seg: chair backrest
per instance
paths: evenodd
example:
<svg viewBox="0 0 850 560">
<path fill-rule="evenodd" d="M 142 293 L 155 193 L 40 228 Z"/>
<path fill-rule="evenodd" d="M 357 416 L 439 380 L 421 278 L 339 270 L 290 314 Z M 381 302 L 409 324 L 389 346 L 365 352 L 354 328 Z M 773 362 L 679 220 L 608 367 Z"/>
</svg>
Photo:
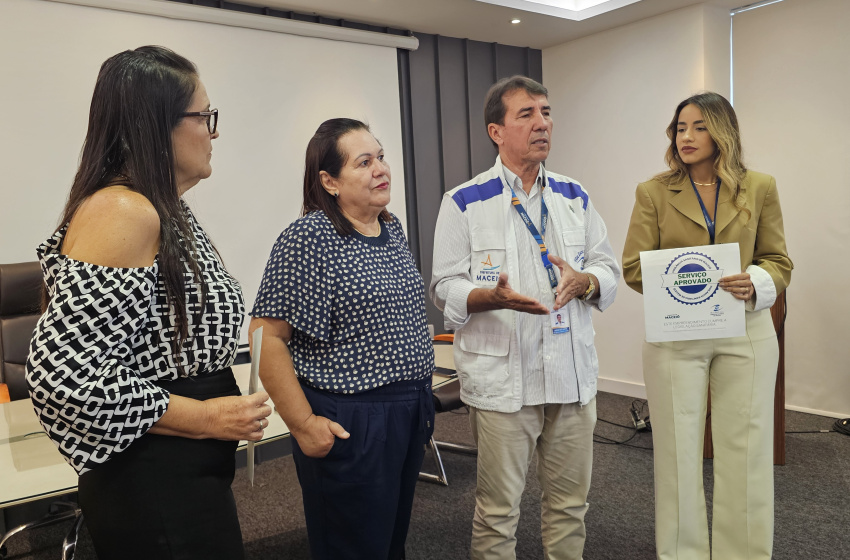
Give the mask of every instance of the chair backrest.
<svg viewBox="0 0 850 560">
<path fill-rule="evenodd" d="M 29 344 L 40 314 L 41 290 L 43 281 L 41 268 L 38 262 L 0 264 L 0 383 L 6 383 L 12 400 L 28 398 L 28 391 L 25 380 L 25 365 L 29 349 Z"/>
</svg>

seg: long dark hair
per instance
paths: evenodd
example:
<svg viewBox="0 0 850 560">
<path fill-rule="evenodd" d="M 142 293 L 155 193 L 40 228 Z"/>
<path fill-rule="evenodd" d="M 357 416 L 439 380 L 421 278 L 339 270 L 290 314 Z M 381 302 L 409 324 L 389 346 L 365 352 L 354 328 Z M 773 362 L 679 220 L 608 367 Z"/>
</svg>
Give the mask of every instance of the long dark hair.
<svg viewBox="0 0 850 560">
<path fill-rule="evenodd" d="M 165 285 L 169 304 L 176 316 L 175 326 L 178 335 L 173 342 L 173 349 L 177 354 L 188 337 L 188 325 L 183 261 L 189 264 L 196 282 L 200 283 L 203 300 L 207 292 L 195 256 L 195 245 L 188 219 L 183 210 L 177 188 L 172 133 L 190 104 L 199 80 L 196 66 L 192 62 L 162 46 L 144 46 L 117 54 L 106 60 L 101 67 L 92 98 L 87 132 L 80 162 L 58 230 L 68 224 L 83 202 L 99 190 L 112 185 L 123 184 L 146 197 L 157 211 L 160 221 L 159 269 Z"/>
<path fill-rule="evenodd" d="M 306 152 L 302 216 L 317 210 L 324 211 L 341 237 L 349 235 L 354 231 L 353 225 L 342 213 L 334 197 L 324 189 L 320 176 L 321 171 L 327 172 L 331 177 L 338 178 L 348 156 L 340 147 L 339 142 L 344 135 L 357 130 L 365 130 L 371 134 L 370 128 L 364 123 L 358 120 L 346 118 L 338 118 L 325 121 L 319 127 L 309 142 Z M 379 216 L 385 223 L 392 220 L 391 214 L 385 208 Z"/>
</svg>

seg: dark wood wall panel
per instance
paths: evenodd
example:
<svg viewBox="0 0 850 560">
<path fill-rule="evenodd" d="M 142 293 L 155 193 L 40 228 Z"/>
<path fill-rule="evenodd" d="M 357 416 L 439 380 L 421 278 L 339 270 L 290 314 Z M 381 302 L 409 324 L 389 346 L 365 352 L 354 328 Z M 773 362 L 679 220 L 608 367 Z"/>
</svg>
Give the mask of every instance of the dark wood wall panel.
<svg viewBox="0 0 850 560">
<path fill-rule="evenodd" d="M 527 75 L 529 74 L 527 49 L 496 44 L 496 58 L 497 78 L 499 79 L 518 74 Z"/>
<path fill-rule="evenodd" d="M 443 186 L 456 185 L 470 179 L 470 166 L 468 112 L 466 84 L 466 61 L 464 41 L 455 38 L 437 37 L 440 106 L 441 136 L 443 159 Z"/>
<path fill-rule="evenodd" d="M 427 288 L 430 279 L 433 249 L 433 233 L 442 195 L 443 170 L 440 122 L 439 76 L 437 62 L 438 37 L 431 35 L 419 35 L 420 45 L 418 50 L 411 52 L 409 58 L 411 106 L 411 121 L 402 125 L 409 128 L 412 136 L 415 177 L 414 189 L 407 188 L 407 206 L 414 205 L 417 218 L 419 254 L 417 258 Z M 429 323 L 442 330 L 442 313 L 426 298 Z"/>
<path fill-rule="evenodd" d="M 528 72 L 528 76 L 542 83 L 542 51 L 528 48 L 525 48 Z"/>
<path fill-rule="evenodd" d="M 413 133 L 412 127 L 405 125 L 402 129 L 402 147 L 403 153 L 401 159 L 405 182 L 407 227 L 407 237 L 417 268 L 421 269 L 419 233 L 417 207 L 415 203 L 416 189 L 415 156 Z M 401 119 L 403 123 L 412 123 L 412 111 L 409 50 L 403 49 L 397 49 L 397 57 L 400 101 Z"/>
<path fill-rule="evenodd" d="M 492 84 L 496 81 L 496 70 L 493 44 L 474 41 L 467 41 L 467 76 L 468 102 L 471 162 L 470 178 L 493 166 L 497 151 L 487 135 L 484 119 L 484 100 L 487 92 Z"/>
</svg>

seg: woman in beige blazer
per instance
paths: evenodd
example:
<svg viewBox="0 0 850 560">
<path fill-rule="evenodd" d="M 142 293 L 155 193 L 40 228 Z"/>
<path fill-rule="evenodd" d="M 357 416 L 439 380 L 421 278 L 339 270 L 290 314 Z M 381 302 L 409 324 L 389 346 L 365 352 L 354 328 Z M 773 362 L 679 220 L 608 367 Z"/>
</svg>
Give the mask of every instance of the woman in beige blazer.
<svg viewBox="0 0 850 560">
<path fill-rule="evenodd" d="M 741 251 L 741 273 L 721 278 L 720 287 L 746 303 L 747 334 L 743 337 L 643 344 L 643 369 L 653 426 L 656 503 L 656 542 L 658 560 L 709 560 L 713 548 L 713 559 L 771 559 L 773 535 L 773 397 L 779 350 L 769 310 L 778 295 L 788 286 L 793 265 L 786 252 L 782 216 L 774 177 L 745 169 L 742 162 L 740 137 L 736 114 L 726 99 L 715 93 L 702 93 L 681 101 L 667 130 L 670 142 L 665 159 L 671 169 L 639 185 L 623 254 L 624 278 L 630 287 L 642 293 L 640 251 L 737 242 Z M 714 447 L 714 482 L 712 543 L 710 547 L 703 484 L 702 456 L 708 389 L 711 393 L 711 418 Z"/>
</svg>

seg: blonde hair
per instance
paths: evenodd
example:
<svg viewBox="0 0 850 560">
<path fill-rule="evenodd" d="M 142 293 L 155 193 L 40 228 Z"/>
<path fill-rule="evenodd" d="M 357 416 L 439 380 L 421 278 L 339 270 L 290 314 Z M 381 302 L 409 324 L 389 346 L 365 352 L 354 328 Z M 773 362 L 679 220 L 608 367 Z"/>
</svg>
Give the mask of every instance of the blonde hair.
<svg viewBox="0 0 850 560">
<path fill-rule="evenodd" d="M 671 170 L 655 175 L 655 179 L 667 185 L 678 184 L 689 178 L 688 166 L 682 160 L 678 152 L 676 142 L 679 118 L 682 109 L 688 105 L 694 105 L 700 110 L 706 128 L 716 147 L 713 166 L 717 177 L 725 184 L 730 186 L 735 194 L 733 203 L 736 208 L 747 213 L 749 219 L 751 212 L 746 208 L 740 194 L 741 186 L 747 170 L 743 163 L 742 152 L 738 122 L 734 109 L 725 97 L 713 92 L 705 92 L 687 98 L 678 105 L 673 118 L 666 131 L 670 142 L 665 155 L 665 161 Z"/>
</svg>

